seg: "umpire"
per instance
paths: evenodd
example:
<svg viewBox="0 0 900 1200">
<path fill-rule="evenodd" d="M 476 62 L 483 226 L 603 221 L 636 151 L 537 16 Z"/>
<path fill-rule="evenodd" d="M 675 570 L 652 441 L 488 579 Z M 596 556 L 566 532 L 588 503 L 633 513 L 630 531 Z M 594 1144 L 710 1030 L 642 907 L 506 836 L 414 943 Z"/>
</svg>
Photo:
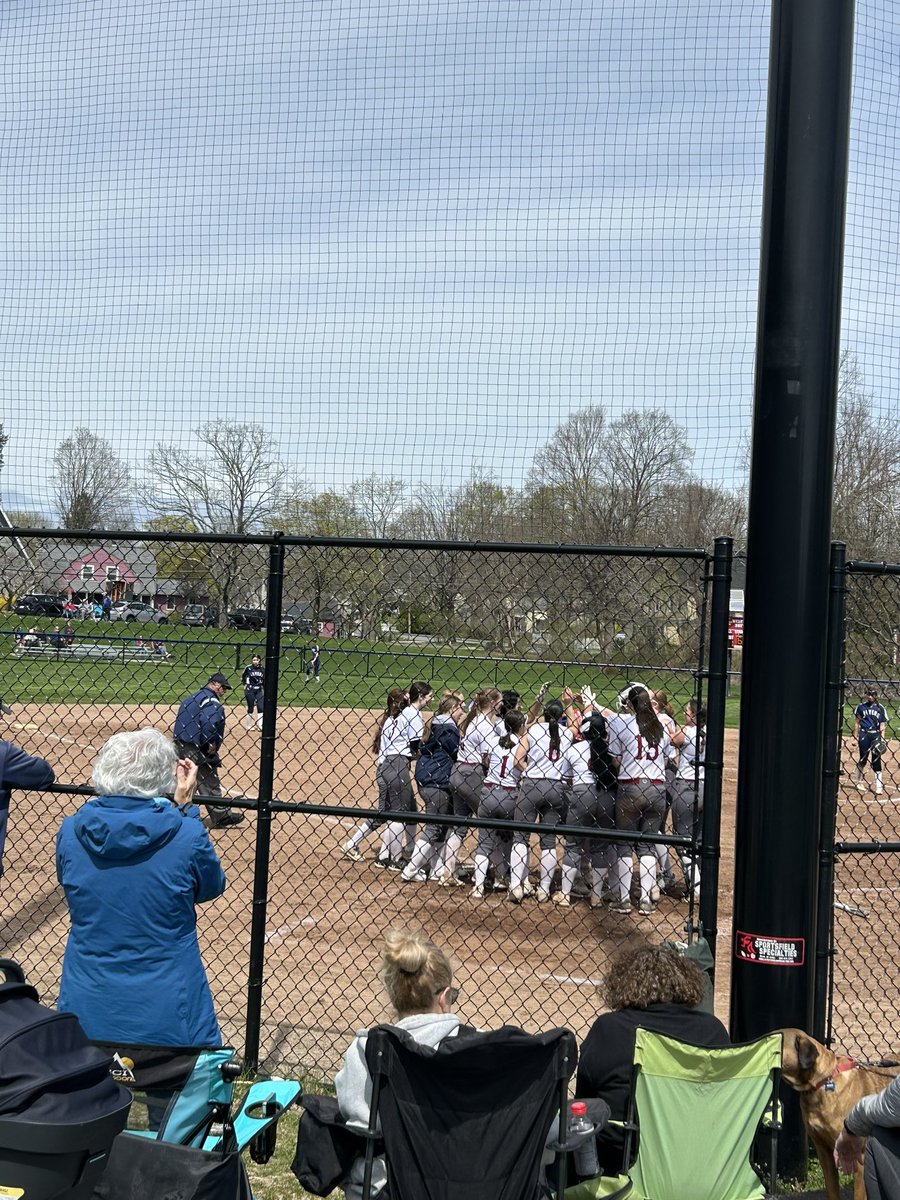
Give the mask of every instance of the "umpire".
<svg viewBox="0 0 900 1200">
<path fill-rule="evenodd" d="M 211 676 L 205 686 L 181 701 L 174 725 L 174 739 L 176 750 L 180 757 L 187 758 L 198 764 L 197 791 L 200 796 L 216 797 L 223 795 L 218 773 L 221 760 L 218 752 L 224 737 L 226 716 L 223 700 L 225 693 L 232 688 L 229 680 L 223 674 L 217 673 Z M 221 828 L 236 825 L 244 819 L 244 812 L 207 807 L 210 828 Z"/>
</svg>

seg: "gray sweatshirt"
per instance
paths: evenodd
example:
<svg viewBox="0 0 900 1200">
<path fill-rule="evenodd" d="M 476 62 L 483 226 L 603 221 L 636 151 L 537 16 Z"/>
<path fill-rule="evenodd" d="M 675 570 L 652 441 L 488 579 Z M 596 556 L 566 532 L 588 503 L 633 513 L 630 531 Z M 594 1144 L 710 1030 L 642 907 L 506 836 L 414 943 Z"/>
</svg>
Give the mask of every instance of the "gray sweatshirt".
<svg viewBox="0 0 900 1200">
<path fill-rule="evenodd" d="M 874 1127 L 891 1128 L 900 1127 L 900 1077 L 895 1077 L 883 1091 L 864 1097 L 852 1108 L 845 1121 L 847 1131 L 857 1136 L 868 1136 Z"/>
<path fill-rule="evenodd" d="M 358 1033 L 345 1054 L 343 1067 L 335 1077 L 335 1091 L 341 1113 L 349 1126 L 364 1130 L 368 1130 L 372 1089 L 372 1082 L 365 1059 L 367 1030 Z M 405 1031 L 418 1043 L 434 1048 L 445 1038 L 457 1034 L 460 1022 L 455 1014 L 422 1013 L 403 1018 L 395 1023 L 396 1027 Z M 347 1200 L 361 1200 L 364 1175 L 364 1157 L 359 1157 L 354 1163 L 348 1183 L 345 1188 Z M 387 1179 L 383 1157 L 376 1157 L 373 1164 L 372 1185 L 375 1196 L 386 1185 Z"/>
</svg>

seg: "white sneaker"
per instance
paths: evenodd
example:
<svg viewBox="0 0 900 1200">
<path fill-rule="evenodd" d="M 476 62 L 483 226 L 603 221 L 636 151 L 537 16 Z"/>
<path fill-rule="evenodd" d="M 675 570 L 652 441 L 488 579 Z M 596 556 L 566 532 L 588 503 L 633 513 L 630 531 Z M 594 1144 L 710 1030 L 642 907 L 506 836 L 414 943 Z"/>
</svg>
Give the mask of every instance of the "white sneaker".
<svg viewBox="0 0 900 1200">
<path fill-rule="evenodd" d="M 876 777 L 874 785 L 874 791 L 876 795 L 881 795 L 884 789 L 882 780 Z"/>
<path fill-rule="evenodd" d="M 401 879 L 405 882 L 412 882 L 423 883 L 427 881 L 427 872 L 421 869 L 412 869 L 407 865 L 401 873 Z"/>
<path fill-rule="evenodd" d="M 517 904 L 521 904 L 525 898 L 526 894 L 525 890 L 523 886 L 511 887 L 508 894 L 510 902 Z"/>
<path fill-rule="evenodd" d="M 660 900 L 660 888 L 658 884 L 651 887 L 649 895 L 650 902 L 655 905 Z"/>
<path fill-rule="evenodd" d="M 859 792 L 863 793 L 867 790 L 867 786 L 863 780 L 859 780 L 856 784 L 856 788 Z"/>
<path fill-rule="evenodd" d="M 349 844 L 341 846 L 341 852 L 344 857 L 354 862 L 363 862 L 363 855 L 353 846 Z"/>
<path fill-rule="evenodd" d="M 484 888 L 478 885 L 475 885 L 471 888 L 470 895 L 471 900 L 480 900 L 484 898 Z"/>
<path fill-rule="evenodd" d="M 537 903 L 543 903 L 550 900 L 550 892 L 542 888 L 538 888 L 534 895 L 534 897 Z"/>
<path fill-rule="evenodd" d="M 552 898 L 555 904 L 560 907 L 570 907 L 571 903 L 570 896 L 561 892 L 555 892 Z"/>
<path fill-rule="evenodd" d="M 527 879 L 521 884 L 524 895 L 527 897 L 533 896 L 535 893 L 534 885 Z"/>
</svg>

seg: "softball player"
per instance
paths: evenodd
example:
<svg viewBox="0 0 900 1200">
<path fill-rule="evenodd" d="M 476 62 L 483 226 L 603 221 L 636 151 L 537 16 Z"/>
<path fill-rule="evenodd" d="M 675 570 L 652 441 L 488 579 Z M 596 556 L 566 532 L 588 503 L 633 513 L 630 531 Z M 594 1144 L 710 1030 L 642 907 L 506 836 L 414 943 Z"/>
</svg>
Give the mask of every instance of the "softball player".
<svg viewBox="0 0 900 1200">
<path fill-rule="evenodd" d="M 666 810 L 660 832 L 664 832 L 672 804 L 672 786 L 676 776 L 677 755 L 673 738 L 679 727 L 672 707 L 664 690 L 656 689 L 650 694 L 654 709 L 669 738 L 670 749 L 665 761 L 666 803 Z M 657 858 L 657 884 L 650 894 L 654 903 L 658 901 L 660 889 L 673 886 L 675 882 L 668 847 L 662 844 L 657 844 L 655 850 Z"/>
<path fill-rule="evenodd" d="M 877 795 L 883 794 L 883 786 L 881 755 L 875 747 L 882 738 L 887 721 L 887 714 L 883 706 L 879 703 L 876 689 L 873 687 L 866 690 L 864 700 L 855 710 L 853 735 L 858 743 L 859 756 L 856 771 L 856 788 L 863 793 L 866 789 L 863 771 L 871 752 L 871 761 L 874 774 L 874 790 Z"/>
<path fill-rule="evenodd" d="M 653 707 L 649 693 L 643 688 L 633 687 L 628 694 L 626 713 L 609 721 L 609 750 L 618 773 L 616 805 L 616 828 L 653 833 L 659 833 L 665 813 L 665 760 L 669 746 L 669 738 Z M 616 847 L 615 871 L 618 900 L 612 911 L 624 913 L 631 912 L 630 894 L 633 848 L 619 842 Z M 641 896 L 639 911 L 645 915 L 656 910 L 650 895 L 656 881 L 656 856 L 652 846 L 642 843 L 639 857 Z"/>
<path fill-rule="evenodd" d="M 309 652 L 310 657 L 307 663 L 305 674 L 308 681 L 311 675 L 316 683 L 320 683 L 320 648 L 318 644 L 313 644 Z"/>
<path fill-rule="evenodd" d="M 449 783 L 452 771 L 457 759 L 460 742 L 460 732 L 457 722 L 463 717 L 462 699 L 457 693 L 449 693 L 440 700 L 437 712 L 432 722 L 428 739 L 422 747 L 415 769 L 415 780 L 427 814 L 446 815 L 450 810 L 451 803 Z M 408 865 L 404 868 L 401 878 L 407 882 L 426 882 L 428 868 L 436 854 L 440 853 L 446 832 L 445 827 L 436 823 L 425 826 L 414 847 Z"/>
<path fill-rule="evenodd" d="M 247 714 L 245 721 L 248 728 L 252 728 L 254 724 L 254 710 L 258 715 L 257 724 L 261 729 L 264 699 L 264 669 L 259 655 L 253 654 L 250 665 L 243 670 L 242 680 L 247 706 Z"/>
<path fill-rule="evenodd" d="M 673 829 L 678 836 L 693 836 L 695 846 L 699 849 L 703 806 L 705 722 L 706 717 L 705 708 L 696 701 L 692 700 L 685 705 L 683 726 L 672 735 L 671 740 L 678 752 L 675 778 L 671 784 Z M 689 852 L 679 851 L 686 888 L 692 888 L 699 898 L 699 861 Z"/>
<path fill-rule="evenodd" d="M 609 758 L 606 721 L 601 713 L 585 710 L 577 738 L 566 748 L 563 757 L 563 776 L 569 787 L 566 823 L 574 826 L 611 829 L 615 827 L 615 777 Z M 600 907 L 608 873 L 611 843 L 595 838 L 583 838 L 572 835 L 565 839 L 560 891 L 554 894 L 554 901 L 562 906 L 570 906 L 573 888 L 586 846 L 591 866 L 591 907 Z"/>
<path fill-rule="evenodd" d="M 386 753 L 386 764 L 390 769 L 390 776 L 394 782 L 390 789 L 390 802 L 384 804 L 383 809 L 401 812 L 416 812 L 416 806 L 409 770 L 410 764 L 418 755 L 424 738 L 425 726 L 422 712 L 434 694 L 429 683 L 415 682 L 410 685 L 407 704 L 397 718 L 393 743 Z M 398 870 L 402 869 L 403 838 L 407 828 L 414 836 L 414 824 L 391 820 L 383 829 L 381 847 L 377 861 L 379 865 Z"/>
<path fill-rule="evenodd" d="M 497 713 L 502 701 L 500 690 L 493 688 L 477 691 L 470 708 L 460 726 L 460 741 L 457 760 L 449 779 L 449 785 L 453 816 L 468 818 L 476 813 L 481 799 L 481 786 L 484 780 L 488 754 L 495 739 L 494 727 Z M 442 863 L 432 876 L 443 886 L 463 886 L 455 874 L 456 863 L 465 834 L 463 827 L 454 827 L 448 834 L 445 843 Z"/>
<path fill-rule="evenodd" d="M 510 820 L 515 816 L 517 799 L 518 771 L 515 765 L 516 751 L 526 724 L 526 714 L 513 708 L 504 719 L 504 734 L 493 742 L 489 751 L 487 773 L 482 786 L 482 795 L 477 812 L 477 817 Z M 487 874 L 497 842 L 504 836 L 499 830 L 481 828 L 478 832 L 473 885 L 470 895 L 472 899 L 483 899 Z"/>
<path fill-rule="evenodd" d="M 563 756 L 573 738 L 572 732 L 559 724 L 564 714 L 563 706 L 557 701 L 552 701 L 544 708 L 542 716 L 521 738 L 516 749 L 516 766 L 522 772 L 515 815 L 516 820 L 550 828 L 558 824 L 565 814 L 566 792 L 563 780 Z M 528 879 L 529 834 L 516 831 L 510 856 L 510 900 L 518 904 L 529 894 Z M 540 875 L 536 898 L 540 903 L 549 899 L 552 880 L 557 864 L 555 834 L 541 833 L 540 838 Z"/>
<path fill-rule="evenodd" d="M 407 744 L 397 737 L 397 728 L 400 715 L 408 702 L 408 694 L 399 688 L 393 688 L 387 694 L 385 710 L 379 720 L 373 742 L 373 750 L 376 754 L 376 784 L 378 792 L 378 811 L 383 812 L 390 808 L 402 809 L 403 805 L 411 803 L 411 786 L 409 782 L 409 761 L 400 752 Z M 360 825 L 346 844 L 342 846 L 342 854 L 354 862 L 362 861 L 363 857 L 358 848 L 364 838 L 376 830 L 384 821 L 378 817 L 371 817 Z"/>
</svg>

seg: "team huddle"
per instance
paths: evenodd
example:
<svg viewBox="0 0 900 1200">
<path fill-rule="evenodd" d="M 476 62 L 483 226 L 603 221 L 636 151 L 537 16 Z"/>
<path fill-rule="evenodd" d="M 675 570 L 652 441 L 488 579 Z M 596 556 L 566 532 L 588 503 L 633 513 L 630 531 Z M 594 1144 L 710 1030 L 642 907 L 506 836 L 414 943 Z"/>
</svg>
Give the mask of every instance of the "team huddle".
<svg viewBox="0 0 900 1200">
<path fill-rule="evenodd" d="M 478 828 L 470 895 L 478 901 L 490 890 L 507 889 L 510 901 L 519 904 L 528 898 L 569 907 L 577 894 L 587 894 L 592 908 L 609 901 L 614 912 L 630 913 L 635 847 L 630 841 L 572 834 L 559 838 L 553 827 L 563 824 L 586 830 L 619 830 L 652 834 L 663 832 L 670 813 L 673 833 L 698 839 L 703 796 L 704 709 L 689 700 L 679 725 L 664 693 L 635 682 L 619 694 L 616 711 L 600 705 L 589 688 L 563 690 L 560 700 L 547 700 L 549 684 L 542 687 L 526 713 L 517 691 L 479 690 L 468 704 L 458 691 L 443 694 L 427 731 L 424 713 L 434 696 L 429 683 L 415 682 L 407 690 L 391 689 L 374 738 L 379 813 L 417 812 L 412 783 L 414 778 L 426 816 L 450 815 L 519 822 L 534 827 L 539 839 L 539 867 L 535 884 L 530 877 L 530 832 Z M 415 825 L 375 815 L 358 827 L 341 852 L 352 861 L 362 861 L 361 844 L 370 834 L 381 833 L 377 864 L 400 872 L 404 882 L 433 881 L 443 886 L 468 886 L 459 876 L 459 859 L 466 828 L 434 822 L 423 825 L 410 846 Z M 640 913 L 652 914 L 662 889 L 674 894 L 679 887 L 667 847 L 642 840 L 638 848 Z M 683 894 L 699 887 L 699 866 L 691 854 L 679 851 Z"/>
</svg>

